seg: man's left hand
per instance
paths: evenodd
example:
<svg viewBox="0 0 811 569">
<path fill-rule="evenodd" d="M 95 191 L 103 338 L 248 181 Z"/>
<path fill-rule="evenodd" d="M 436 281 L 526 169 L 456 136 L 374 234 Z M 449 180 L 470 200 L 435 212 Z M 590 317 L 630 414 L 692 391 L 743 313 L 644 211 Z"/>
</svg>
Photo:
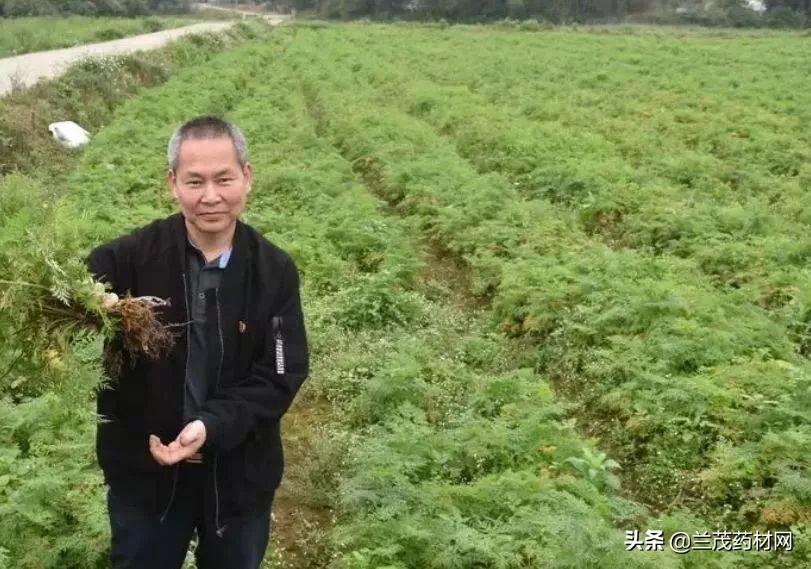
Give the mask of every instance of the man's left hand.
<svg viewBox="0 0 811 569">
<path fill-rule="evenodd" d="M 154 459 L 161 465 L 171 465 L 190 458 L 198 452 L 205 442 L 206 438 L 206 428 L 202 421 L 195 420 L 185 426 L 176 439 L 167 445 L 164 445 L 156 435 L 150 435 L 149 442 L 150 451 Z"/>
</svg>

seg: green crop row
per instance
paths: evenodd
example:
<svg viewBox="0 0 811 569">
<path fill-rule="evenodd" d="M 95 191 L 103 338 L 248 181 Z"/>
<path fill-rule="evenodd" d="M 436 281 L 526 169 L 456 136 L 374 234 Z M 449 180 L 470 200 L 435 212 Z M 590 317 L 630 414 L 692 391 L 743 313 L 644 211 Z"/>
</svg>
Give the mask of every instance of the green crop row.
<svg viewBox="0 0 811 569">
<path fill-rule="evenodd" d="M 689 467 L 706 452 L 712 465 L 689 482 L 724 507 L 753 520 L 761 507 L 761 523 L 808 522 L 808 425 L 809 238 L 808 195 L 808 110 L 796 96 L 809 88 L 808 77 L 795 71 L 807 61 L 800 36 L 779 36 L 742 41 L 731 51 L 721 41 L 701 39 L 688 43 L 662 39 L 644 46 L 593 36 L 579 39 L 576 53 L 565 38 L 554 36 L 513 46 L 507 38 L 475 54 L 453 47 L 467 38 L 448 38 L 444 61 L 432 43 L 411 41 L 410 64 L 401 66 L 394 82 L 377 76 L 385 100 L 428 122 L 483 172 L 500 172 L 530 197 L 542 197 L 567 207 L 571 216 L 578 216 L 585 230 L 618 252 L 583 258 L 581 251 L 512 274 L 517 280 L 501 283 L 504 314 L 545 329 L 556 306 L 582 304 L 573 324 L 582 328 L 551 353 L 565 367 L 561 378 L 587 407 L 643 428 L 629 434 L 633 454 L 640 438 L 675 464 Z M 572 284 L 584 274 L 596 276 L 588 285 L 611 293 L 580 304 L 582 284 Z M 598 338 L 611 338 L 613 355 L 599 345 L 597 357 L 572 358 L 572 352 L 591 348 Z M 634 376 L 650 383 L 650 398 L 640 409 L 631 407 L 639 396 Z M 563 293 L 524 293 L 526 288 L 562 284 Z M 667 429 L 671 444 L 649 439 L 650 427 Z M 674 374 L 702 370 L 703 375 L 673 384 Z M 646 287 L 623 286 L 629 272 L 635 282 L 648 277 Z M 390 53 L 374 51 L 383 60 L 398 53 L 397 42 L 389 41 Z M 657 421 L 645 416 L 652 407 L 666 422 Z M 636 315 L 627 301 L 646 303 Z M 721 72 L 722 67 L 735 68 L 735 80 Z M 593 378 L 609 389 L 590 389 Z M 641 355 L 655 366 L 637 366 Z M 675 319 L 669 327 L 659 311 Z M 418 70 L 431 81 L 414 79 Z M 773 487 L 775 498 L 764 500 Z"/>
<path fill-rule="evenodd" d="M 807 495 L 809 435 L 808 398 L 809 364 L 796 349 L 796 333 L 789 324 L 750 301 L 742 291 L 720 289 L 690 259 L 638 249 L 612 248 L 577 224 L 578 212 L 560 201 L 529 195 L 514 180 L 510 168 L 476 170 L 487 158 L 483 143 L 474 155 L 460 156 L 470 137 L 490 133 L 488 149 L 508 150 L 501 143 L 521 134 L 521 129 L 490 130 L 488 109 L 447 93 L 468 89 L 448 84 L 435 86 L 422 80 L 417 66 L 400 71 L 384 66 L 385 52 L 368 48 L 376 28 L 365 26 L 320 35 L 317 49 L 303 50 L 291 65 L 304 77 L 329 133 L 361 174 L 398 210 L 417 219 L 417 226 L 470 261 L 480 279 L 479 291 L 492 296 L 495 314 L 507 333 L 527 337 L 538 344 L 536 366 L 550 375 L 558 391 L 577 403 L 577 415 L 616 453 L 637 496 L 660 507 L 688 504 L 714 519 L 776 526 L 807 523 L 810 503 Z M 398 40 L 386 27 L 385 43 L 391 53 L 419 53 L 420 35 L 406 30 Z M 471 33 L 468 56 L 475 61 L 476 46 L 487 52 L 494 48 Z"/>
<path fill-rule="evenodd" d="M 577 52 L 570 39 L 558 34 L 517 44 L 494 33 L 490 48 L 472 57 L 458 46 L 468 40 L 462 35 L 448 34 L 441 54 L 433 42 L 413 42 L 396 70 L 373 65 L 356 70 L 359 76 L 380 84 L 388 99 L 452 137 L 461 155 L 474 162 L 480 172 L 498 172 L 509 178 L 528 197 L 542 197 L 565 205 L 590 234 L 596 234 L 614 249 L 627 247 L 689 259 L 722 288 L 742 289 L 754 303 L 806 326 L 808 318 L 809 198 L 811 146 L 806 126 L 811 116 L 797 95 L 811 88 L 807 75 L 795 71 L 809 64 L 802 37 L 792 35 L 743 40 L 730 51 L 717 39 L 697 38 L 691 41 L 591 36 L 577 38 Z M 398 54 L 398 42 L 388 41 L 386 51 L 375 50 L 381 61 Z M 737 79 L 731 79 L 719 69 L 734 66 Z M 591 82 L 591 73 L 598 73 L 603 79 Z"/>
<path fill-rule="evenodd" d="M 517 211 L 528 205 L 509 192 L 509 184 L 500 183 L 497 176 L 486 176 L 489 185 L 456 156 L 426 126 L 393 111 L 373 97 L 365 96 L 364 83 L 355 79 L 350 70 L 336 65 L 335 61 L 350 60 L 352 70 L 363 65 L 363 56 L 355 54 L 348 55 L 322 36 L 315 41 L 293 43 L 284 55 L 301 80 L 310 111 L 316 120 L 316 130 L 331 138 L 337 149 L 351 162 L 357 174 L 371 190 L 386 198 L 394 209 L 414 217 L 416 226 L 445 245 L 454 246 L 466 230 L 485 239 L 490 235 L 496 237 L 506 234 L 520 241 L 513 229 L 499 211 Z M 778 501 L 788 494 L 790 501 L 798 496 L 802 499 L 802 487 L 793 482 L 802 478 L 785 476 L 775 494 L 772 511 L 785 516 Z M 790 444 L 783 445 L 781 463 L 770 467 L 790 469 L 802 460 L 803 450 L 794 436 Z M 778 409 L 779 421 L 790 421 L 797 416 L 801 417 L 803 407 L 801 403 L 792 408 Z M 676 420 L 676 424 L 698 439 L 706 425 L 692 425 Z M 679 456 L 695 460 L 694 455 L 701 457 L 701 449 L 691 446 Z M 786 524 L 786 519 L 763 518 L 761 524 Z M 712 502 L 710 513 L 719 518 L 724 513 Z M 691 440 L 681 432 L 675 448 Z M 570 240 L 567 246 L 578 250 L 578 238 Z M 681 408 L 674 406 L 671 413 L 678 420 Z M 795 509 L 786 510 L 788 516 L 797 515 L 796 502 L 792 502 Z M 672 457 L 665 457 L 668 467 L 678 463 Z M 486 224 L 477 233 L 473 226 L 475 222 Z M 553 249 L 558 243 L 539 245 Z M 445 231 L 453 222 L 456 231 Z M 734 511 L 730 519 L 735 520 L 740 512 Z M 749 504 L 758 513 L 758 503 Z M 761 420 L 774 418 L 765 413 Z M 787 524 L 799 521 L 789 517 Z M 339 37 L 334 43 L 340 43 L 345 37 Z M 715 293 L 709 286 L 708 294 Z"/>
</svg>

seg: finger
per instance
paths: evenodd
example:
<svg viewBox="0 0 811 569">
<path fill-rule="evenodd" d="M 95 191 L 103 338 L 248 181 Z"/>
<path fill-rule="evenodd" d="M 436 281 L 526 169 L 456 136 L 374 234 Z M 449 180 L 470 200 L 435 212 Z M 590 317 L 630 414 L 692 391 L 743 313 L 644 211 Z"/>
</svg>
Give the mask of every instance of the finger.
<svg viewBox="0 0 811 569">
<path fill-rule="evenodd" d="M 192 447 L 185 447 L 177 453 L 173 458 L 173 459 L 179 462 L 187 459 L 196 453 L 196 449 Z"/>
<path fill-rule="evenodd" d="M 166 463 L 166 458 L 163 450 L 157 447 L 150 448 L 150 452 L 153 458 L 158 464 L 165 465 Z"/>
<path fill-rule="evenodd" d="M 199 438 L 201 434 L 200 423 L 199 421 L 192 421 L 185 426 L 181 431 L 178 437 L 181 441 L 185 441 L 192 440 Z"/>
<path fill-rule="evenodd" d="M 153 457 L 159 464 L 164 465 L 171 464 L 171 452 L 169 448 L 161 442 L 160 438 L 154 435 L 150 435 L 149 440 L 150 452 Z"/>
<path fill-rule="evenodd" d="M 163 458 L 160 446 L 163 446 L 158 437 L 154 435 L 149 435 L 149 447 L 150 453 L 157 463 L 162 464 Z"/>
<path fill-rule="evenodd" d="M 193 454 L 194 450 L 190 447 L 186 447 L 178 446 L 170 448 L 168 446 L 165 453 L 163 453 L 162 458 L 165 464 L 170 465 L 184 460 Z"/>
<path fill-rule="evenodd" d="M 188 439 L 193 433 L 191 427 L 190 429 L 191 423 L 181 430 L 177 438 L 177 439 L 181 444 L 185 445 Z"/>
<path fill-rule="evenodd" d="M 192 444 L 200 439 L 201 433 L 200 433 L 193 429 L 189 429 L 187 433 L 185 429 L 180 435 L 178 439 L 183 446 L 187 446 Z"/>
</svg>

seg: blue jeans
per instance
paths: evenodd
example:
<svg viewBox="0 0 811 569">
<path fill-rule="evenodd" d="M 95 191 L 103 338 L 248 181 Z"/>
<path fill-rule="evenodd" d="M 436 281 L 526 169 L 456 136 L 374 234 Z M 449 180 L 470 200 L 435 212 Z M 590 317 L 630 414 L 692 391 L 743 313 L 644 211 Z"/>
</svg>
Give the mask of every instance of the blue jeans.
<svg viewBox="0 0 811 569">
<path fill-rule="evenodd" d="M 256 569 L 260 566 L 268 543 L 271 525 L 270 518 L 272 503 L 260 506 L 257 511 L 229 521 L 228 528 L 221 537 L 216 534 L 213 521 L 204 519 L 203 512 L 204 470 L 201 465 L 181 463 L 175 498 L 162 523 L 160 520 L 162 513 L 153 514 L 145 511 L 109 488 L 107 497 L 112 539 L 110 556 L 112 569 L 181 569 L 195 529 L 199 538 L 195 553 L 197 569 Z"/>
</svg>

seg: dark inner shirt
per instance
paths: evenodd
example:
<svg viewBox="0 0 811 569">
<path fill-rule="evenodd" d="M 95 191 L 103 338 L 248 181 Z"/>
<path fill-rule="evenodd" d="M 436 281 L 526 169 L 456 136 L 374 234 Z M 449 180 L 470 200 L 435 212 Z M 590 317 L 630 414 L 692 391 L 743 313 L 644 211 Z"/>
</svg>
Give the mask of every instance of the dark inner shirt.
<svg viewBox="0 0 811 569">
<path fill-rule="evenodd" d="M 229 259 L 231 250 L 206 263 L 203 253 L 189 239 L 186 250 L 187 278 L 191 302 L 189 306 L 192 321 L 190 325 L 189 346 L 189 357 L 186 375 L 184 412 L 186 423 L 196 416 L 206 399 L 209 389 L 210 378 L 206 377 L 206 365 L 208 354 L 205 331 L 206 323 L 206 290 L 219 288 L 222 274 Z"/>
</svg>

